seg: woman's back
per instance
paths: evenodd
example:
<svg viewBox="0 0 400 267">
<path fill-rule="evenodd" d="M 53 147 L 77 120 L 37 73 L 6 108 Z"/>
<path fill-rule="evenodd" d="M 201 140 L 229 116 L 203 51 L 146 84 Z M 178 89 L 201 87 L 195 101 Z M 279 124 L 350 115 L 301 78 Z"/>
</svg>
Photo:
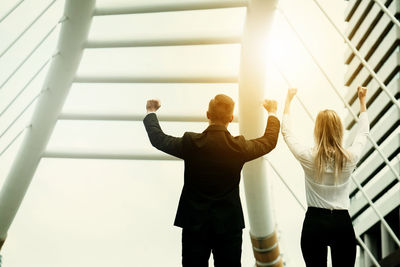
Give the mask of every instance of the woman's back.
<svg viewBox="0 0 400 267">
<path fill-rule="evenodd" d="M 369 131 L 369 125 L 367 113 L 363 111 L 360 115 L 357 134 L 351 146 L 345 150 L 350 158 L 344 160 L 341 172 L 335 176 L 335 163 L 333 159 L 327 162 L 320 177 L 318 177 L 318 172 L 315 161 L 317 152 L 315 147 L 307 147 L 297 138 L 291 125 L 289 114 L 285 114 L 282 120 L 282 134 L 286 143 L 293 154 L 300 163 L 304 171 L 305 177 L 305 186 L 308 206 L 330 209 L 349 209 L 349 191 L 350 177 L 363 151 Z"/>
<path fill-rule="evenodd" d="M 300 163 L 304 171 L 306 194 L 308 207 L 303 224 L 301 239 L 301 246 L 303 257 L 307 266 L 327 266 L 327 246 L 331 247 L 332 263 L 334 267 L 354 266 L 356 253 L 356 237 L 350 216 L 348 212 L 349 204 L 349 191 L 350 177 L 361 155 L 366 142 L 369 131 L 369 124 L 366 109 L 366 88 L 358 87 L 358 93 L 361 109 L 358 126 L 358 131 L 352 145 L 346 149 L 342 147 L 343 129 L 340 119 L 334 110 L 322 110 L 318 115 L 314 129 L 315 147 L 306 147 L 296 136 L 296 132 L 292 129 L 290 121 L 290 104 L 298 89 L 289 89 L 282 121 L 282 134 L 286 143 L 293 154 Z"/>
</svg>

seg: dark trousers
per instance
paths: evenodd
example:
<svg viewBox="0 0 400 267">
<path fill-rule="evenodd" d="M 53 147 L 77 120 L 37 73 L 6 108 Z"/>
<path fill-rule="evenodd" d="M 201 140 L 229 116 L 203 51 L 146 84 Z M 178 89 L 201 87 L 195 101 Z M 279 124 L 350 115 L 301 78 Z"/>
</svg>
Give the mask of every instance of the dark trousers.
<svg viewBox="0 0 400 267">
<path fill-rule="evenodd" d="M 182 267 L 207 267 L 211 252 L 213 253 L 214 265 L 216 267 L 241 267 L 242 230 L 241 229 L 234 232 L 222 233 L 216 233 L 210 229 L 206 230 L 192 231 L 194 230 L 182 229 Z"/>
<path fill-rule="evenodd" d="M 304 259 L 307 267 L 322 267 L 327 266 L 327 246 L 331 247 L 332 265 L 334 267 L 353 267 L 355 263 L 356 251 L 356 242 L 355 235 L 350 216 L 347 210 L 332 210 L 309 207 L 306 213 L 303 225 L 301 240 L 301 247 Z"/>
</svg>

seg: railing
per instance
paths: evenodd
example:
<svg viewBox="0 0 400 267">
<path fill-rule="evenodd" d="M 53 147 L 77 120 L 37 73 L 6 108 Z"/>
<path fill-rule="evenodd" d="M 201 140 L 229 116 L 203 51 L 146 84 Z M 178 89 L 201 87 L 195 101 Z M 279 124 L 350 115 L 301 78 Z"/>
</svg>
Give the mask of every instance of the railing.
<svg viewBox="0 0 400 267">
<path fill-rule="evenodd" d="M 130 8 L 109 8 L 95 9 L 94 16 L 147 13 L 154 12 L 163 12 L 233 7 L 246 7 L 249 2 L 241 0 L 223 1 L 225 2 L 180 4 L 173 5 L 145 6 Z M 241 38 L 231 37 L 211 38 L 160 40 L 130 41 L 90 41 L 85 43 L 85 48 L 143 47 L 148 46 L 170 46 L 241 43 Z M 140 77 L 91 77 L 83 76 L 75 78 L 74 82 L 81 83 L 160 83 L 234 83 L 238 81 L 237 77 L 173 77 L 169 78 L 157 77 L 146 78 Z M 120 154 L 82 153 L 55 151 L 47 151 L 41 156 L 45 157 L 68 158 L 126 159 L 137 160 L 174 160 L 175 158 L 169 156 Z M 312 0 L 314 2 L 357 57 L 396 107 L 400 110 L 400 104 L 370 65 L 346 36 L 341 32 L 339 28 L 322 7 L 317 0 Z M 278 9 L 330 85 L 349 111 L 355 121 L 359 121 L 356 114 L 341 94 L 304 40 L 286 15 L 284 10 Z M 77 114 L 64 114 L 58 116 L 58 120 L 138 120 L 142 118 L 123 114 L 118 115 L 100 114 L 93 115 Z M 400 241 L 358 181 L 351 176 L 352 180 L 379 218 L 393 240 L 400 246 Z M 26 62 L 49 37 L 57 27 L 55 24 L 0 85 L 0 91 Z M 16 101 L 29 87 L 33 81 L 58 54 L 57 52 L 53 57 L 44 62 L 30 79 L 0 113 L 0 119 Z M 58 0 L 52 0 L 43 10 L 0 54 L 0 58 L 8 52 L 20 39 L 50 8 Z M 0 139 L 4 136 L 37 99 L 41 97 L 48 89 L 44 87 L 22 110 L 0 135 Z M 400 182 L 400 177 L 381 149 L 371 136 L 368 136 L 370 142 L 393 174 Z M 269 160 L 265 158 L 280 179 L 304 211 L 304 206 L 274 165 Z M 205 121 L 200 117 L 192 116 L 188 117 L 176 116 L 167 116 L 159 118 L 166 121 Z M 18 132 L 0 153 L 1 157 L 26 130 L 32 128 L 31 124 Z M 374 0 L 398 28 L 400 23 L 379 0 Z M 374 264 L 379 265 L 376 259 L 357 234 L 358 242 L 372 260 Z M 0 23 L 6 19 L 10 14 L 22 4 L 23 0 L 20 0 L 0 18 Z M 311 120 L 315 119 L 298 95 L 297 99 Z M 283 78 L 289 87 L 293 87 L 285 75 L 280 69 Z M 63 22 L 68 18 L 62 18 L 59 22 Z"/>
</svg>

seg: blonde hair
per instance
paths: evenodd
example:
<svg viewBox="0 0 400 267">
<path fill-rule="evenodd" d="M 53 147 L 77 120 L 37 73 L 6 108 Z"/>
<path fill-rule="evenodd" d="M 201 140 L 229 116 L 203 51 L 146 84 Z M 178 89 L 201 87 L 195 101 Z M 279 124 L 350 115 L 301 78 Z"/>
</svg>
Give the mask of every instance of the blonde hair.
<svg viewBox="0 0 400 267">
<path fill-rule="evenodd" d="M 314 162 L 316 169 L 316 180 L 321 181 L 323 172 L 328 164 L 333 161 L 334 163 L 335 184 L 337 183 L 345 162 L 350 159 L 348 152 L 342 147 L 343 133 L 343 127 L 340 118 L 336 112 L 332 110 L 324 110 L 318 113 L 315 125 L 314 132 L 314 136 L 316 144 L 316 153 Z"/>
<path fill-rule="evenodd" d="M 222 94 L 217 94 L 209 103 L 208 111 L 209 115 L 209 119 L 213 122 L 228 123 L 230 120 L 233 114 L 234 106 L 234 102 L 229 96 Z"/>
</svg>

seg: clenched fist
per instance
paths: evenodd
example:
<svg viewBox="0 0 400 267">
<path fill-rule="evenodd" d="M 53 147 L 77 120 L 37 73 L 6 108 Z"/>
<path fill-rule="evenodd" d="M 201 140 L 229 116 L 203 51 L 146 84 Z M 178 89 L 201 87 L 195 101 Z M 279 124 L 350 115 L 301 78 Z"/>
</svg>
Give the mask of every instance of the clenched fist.
<svg viewBox="0 0 400 267">
<path fill-rule="evenodd" d="M 160 100 L 154 99 L 149 99 L 151 100 L 147 100 L 146 109 L 148 113 L 151 112 L 156 112 L 161 106 Z"/>
<path fill-rule="evenodd" d="M 287 99 L 291 101 L 293 98 L 297 93 L 297 88 L 290 88 L 289 90 L 288 88 Z"/>
<path fill-rule="evenodd" d="M 361 100 L 365 100 L 367 91 L 367 88 L 366 87 L 358 86 L 357 90 L 358 94 L 358 98 Z"/>
<path fill-rule="evenodd" d="M 277 109 L 277 101 L 273 100 L 266 99 L 265 101 L 264 99 L 263 105 L 266 110 L 270 113 L 276 113 Z"/>
</svg>

